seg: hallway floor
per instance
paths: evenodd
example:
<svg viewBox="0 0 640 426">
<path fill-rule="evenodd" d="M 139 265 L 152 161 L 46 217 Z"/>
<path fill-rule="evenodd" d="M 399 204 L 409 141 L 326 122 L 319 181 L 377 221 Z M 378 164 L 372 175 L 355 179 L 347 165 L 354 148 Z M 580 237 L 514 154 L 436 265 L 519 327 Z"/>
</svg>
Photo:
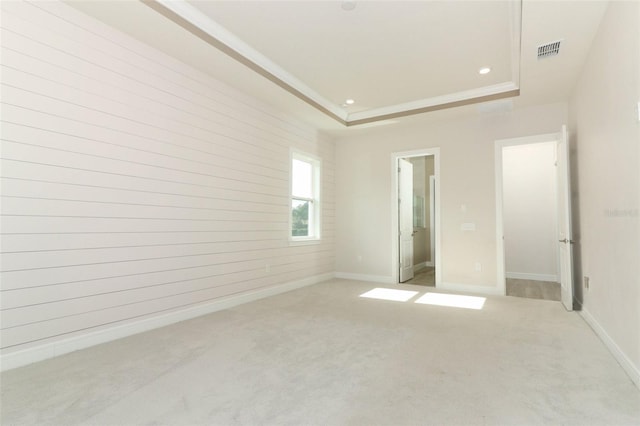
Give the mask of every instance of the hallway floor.
<svg viewBox="0 0 640 426">
<path fill-rule="evenodd" d="M 506 281 L 506 296 L 512 296 L 556 301 L 561 301 L 560 284 L 556 282 L 529 280 L 507 278 Z"/>
<path fill-rule="evenodd" d="M 427 286 L 431 286 L 431 287 L 435 286 L 435 267 L 425 267 L 414 274 L 414 278 L 404 283 L 407 284 Z"/>
</svg>

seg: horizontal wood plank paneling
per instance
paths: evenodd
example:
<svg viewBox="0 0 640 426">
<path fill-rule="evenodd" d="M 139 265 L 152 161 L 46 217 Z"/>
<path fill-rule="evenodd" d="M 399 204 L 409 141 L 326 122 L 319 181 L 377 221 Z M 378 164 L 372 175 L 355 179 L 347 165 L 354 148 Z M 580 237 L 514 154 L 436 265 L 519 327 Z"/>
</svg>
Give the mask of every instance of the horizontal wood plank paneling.
<svg viewBox="0 0 640 426">
<path fill-rule="evenodd" d="M 1 55 L 2 78 L 1 189 L 1 346 L 4 353 L 182 309 L 243 293 L 334 271 L 334 142 L 308 126 L 102 24 L 60 2 L 15 2 L 2 2 Z M 288 243 L 289 187 L 289 151 L 292 147 L 322 158 L 322 240 L 319 244 L 292 246 Z"/>
<path fill-rule="evenodd" d="M 315 275 L 320 274 L 329 267 L 333 268 L 333 263 L 313 265 L 291 266 L 280 272 L 274 272 L 268 277 L 248 277 L 240 281 L 229 281 L 216 287 L 176 294 L 159 296 L 142 302 L 125 302 L 115 307 L 95 310 L 81 314 L 58 318 L 48 321 L 43 321 L 3 330 L 3 339 L 7 347 L 16 347 L 25 339 L 34 343 L 114 324 L 123 323 L 115 318 L 139 319 L 177 309 L 182 309 L 205 302 L 209 302 L 223 297 L 291 281 L 302 275 Z M 105 321 L 105 319 L 115 319 L 112 321 Z"/>
<path fill-rule="evenodd" d="M 229 191 L 208 191 L 209 196 L 192 196 L 181 194 L 170 194 L 153 191 L 136 190 L 121 188 L 82 184 L 68 184 L 61 182 L 21 180 L 18 184 L 11 184 L 7 181 L 2 194 L 6 197 L 77 201 L 84 201 L 88 203 L 118 204 L 177 207 L 208 209 L 274 212 L 280 213 L 288 208 L 283 203 L 283 197 L 258 196 L 252 193 L 246 194 Z"/>
</svg>

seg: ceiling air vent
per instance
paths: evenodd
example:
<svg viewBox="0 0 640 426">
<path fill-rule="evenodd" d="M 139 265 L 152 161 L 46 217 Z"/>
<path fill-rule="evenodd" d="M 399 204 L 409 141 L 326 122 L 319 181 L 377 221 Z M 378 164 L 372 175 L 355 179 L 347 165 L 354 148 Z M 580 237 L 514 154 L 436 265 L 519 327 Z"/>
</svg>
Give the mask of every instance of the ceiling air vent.
<svg viewBox="0 0 640 426">
<path fill-rule="evenodd" d="M 538 51 L 537 58 L 542 59 L 553 56 L 558 55 L 561 42 L 561 40 L 557 41 L 538 46 Z"/>
</svg>

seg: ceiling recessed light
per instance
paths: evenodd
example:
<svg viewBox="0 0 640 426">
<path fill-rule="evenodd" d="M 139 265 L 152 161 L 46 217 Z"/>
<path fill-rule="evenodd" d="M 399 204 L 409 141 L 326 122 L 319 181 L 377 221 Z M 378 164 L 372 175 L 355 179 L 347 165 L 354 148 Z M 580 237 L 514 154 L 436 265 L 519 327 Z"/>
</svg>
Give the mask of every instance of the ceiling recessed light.
<svg viewBox="0 0 640 426">
<path fill-rule="evenodd" d="M 350 105 L 352 105 L 356 102 L 352 99 L 346 99 L 345 104 Z"/>
<path fill-rule="evenodd" d="M 479 72 L 479 74 L 483 75 L 487 74 L 491 72 L 491 68 L 489 67 L 482 67 L 484 68 L 480 68 L 478 72 Z"/>
</svg>

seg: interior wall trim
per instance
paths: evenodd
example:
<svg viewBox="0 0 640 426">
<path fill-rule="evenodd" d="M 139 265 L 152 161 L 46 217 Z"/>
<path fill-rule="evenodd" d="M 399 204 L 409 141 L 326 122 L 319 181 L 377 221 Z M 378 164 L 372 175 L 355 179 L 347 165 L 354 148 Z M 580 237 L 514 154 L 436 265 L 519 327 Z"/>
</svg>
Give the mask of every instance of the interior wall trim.
<svg viewBox="0 0 640 426">
<path fill-rule="evenodd" d="M 421 263 L 414 265 L 413 268 L 414 273 L 421 271 L 421 270 L 426 268 L 427 266 L 431 266 L 433 265 L 428 265 L 427 262 L 421 262 Z"/>
<path fill-rule="evenodd" d="M 477 285 L 456 283 L 446 282 L 442 282 L 438 287 L 439 290 L 444 290 L 476 294 L 485 295 L 503 296 L 504 295 L 500 288 L 495 286 Z"/>
<path fill-rule="evenodd" d="M 391 276 L 375 275 L 359 274 L 353 273 L 339 272 L 335 272 L 335 278 L 345 279 L 350 280 L 371 282 L 389 284 L 394 284 L 394 280 Z"/>
<path fill-rule="evenodd" d="M 506 272 L 506 278 L 516 279 L 531 280 L 536 281 L 555 282 L 559 282 L 559 278 L 557 274 L 536 274 L 532 273 L 510 272 Z"/>
<path fill-rule="evenodd" d="M 333 278 L 334 273 L 326 273 L 258 290 L 227 297 L 205 304 L 160 315 L 134 322 L 99 330 L 93 332 L 24 349 L 0 355 L 0 372 L 20 367 L 97 345 L 162 327 L 247 303 L 325 281 Z"/>
<path fill-rule="evenodd" d="M 621 366 L 638 389 L 640 390 L 640 368 L 634 365 L 633 363 L 599 323 L 596 319 L 588 310 L 584 308 L 578 312 L 584 320 L 594 331 Z"/>
<path fill-rule="evenodd" d="M 371 123 L 380 121 L 393 119 L 430 112 L 480 103 L 513 97 L 517 97 L 520 93 L 520 88 L 509 89 L 490 94 L 481 94 L 463 99 L 439 103 L 427 106 L 410 109 L 405 109 L 386 114 L 378 114 L 372 115 L 366 118 L 356 119 L 349 118 L 345 123 L 348 127 Z M 477 93 L 487 92 L 485 90 L 478 90 Z M 357 113 L 352 116 L 358 117 Z M 430 99 L 424 102 L 429 103 Z"/>
</svg>

